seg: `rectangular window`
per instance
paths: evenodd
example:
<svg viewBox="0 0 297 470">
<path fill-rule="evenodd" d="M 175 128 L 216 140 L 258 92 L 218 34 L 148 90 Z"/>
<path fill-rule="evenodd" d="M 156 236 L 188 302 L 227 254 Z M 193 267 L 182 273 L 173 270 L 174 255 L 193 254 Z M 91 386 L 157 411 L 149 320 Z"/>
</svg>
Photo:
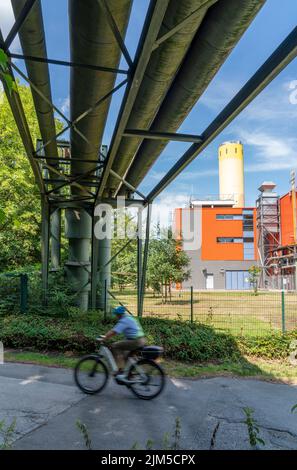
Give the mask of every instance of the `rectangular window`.
<svg viewBox="0 0 297 470">
<path fill-rule="evenodd" d="M 242 215 L 240 214 L 217 214 L 216 217 L 217 220 L 242 220 Z"/>
<path fill-rule="evenodd" d="M 235 237 L 217 237 L 217 243 L 243 243 L 243 238 Z"/>
</svg>

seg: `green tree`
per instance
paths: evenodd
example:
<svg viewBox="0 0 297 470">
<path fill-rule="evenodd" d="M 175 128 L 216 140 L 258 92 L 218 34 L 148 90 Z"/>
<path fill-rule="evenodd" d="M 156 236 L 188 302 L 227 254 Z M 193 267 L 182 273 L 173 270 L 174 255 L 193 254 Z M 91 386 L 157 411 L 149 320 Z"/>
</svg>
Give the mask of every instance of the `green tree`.
<svg viewBox="0 0 297 470">
<path fill-rule="evenodd" d="M 250 283 L 254 290 L 254 293 L 257 294 L 258 292 L 258 287 L 259 277 L 261 272 L 261 268 L 258 266 L 254 265 L 250 267 L 248 271 L 249 271 L 249 279 Z"/>
<path fill-rule="evenodd" d="M 112 263 L 112 276 L 113 286 L 116 285 L 121 290 L 127 285 L 131 285 L 136 288 L 137 276 L 137 246 L 136 239 L 131 241 L 125 248 L 123 248 L 129 240 L 127 236 L 123 239 L 117 238 L 117 215 L 115 212 L 115 227 L 114 225 L 115 235 L 112 241 L 112 256 L 113 256 L 120 251 L 119 255 L 115 257 Z M 136 224 L 127 213 L 125 216 L 125 230 L 128 226 L 132 229 L 136 230 Z"/>
<path fill-rule="evenodd" d="M 166 304 L 168 297 L 171 301 L 171 287 L 172 283 L 180 283 L 186 280 L 190 277 L 190 270 L 188 269 L 190 260 L 187 254 L 183 251 L 181 242 L 172 238 L 172 233 L 170 230 L 168 238 L 153 238 L 150 243 L 150 249 L 148 263 L 147 281 L 149 286 L 153 288 L 154 291 L 162 294 L 162 298 Z"/>
<path fill-rule="evenodd" d="M 0 203 L 1 207 L 0 214 L 0 271 L 15 268 L 21 265 L 36 263 L 40 260 L 40 201 L 39 192 L 34 180 L 33 174 L 8 103 L 4 94 L 0 90 Z M 18 84 L 19 93 L 21 97 L 34 143 L 40 135 L 31 93 L 27 86 Z"/>
</svg>

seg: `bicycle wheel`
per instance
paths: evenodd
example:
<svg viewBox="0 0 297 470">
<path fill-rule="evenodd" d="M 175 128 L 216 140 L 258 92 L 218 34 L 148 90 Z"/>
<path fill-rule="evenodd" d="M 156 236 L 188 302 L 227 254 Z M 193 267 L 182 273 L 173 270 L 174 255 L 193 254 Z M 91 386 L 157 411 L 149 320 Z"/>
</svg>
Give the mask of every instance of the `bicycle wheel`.
<svg viewBox="0 0 297 470">
<path fill-rule="evenodd" d="M 141 399 L 148 400 L 155 398 L 161 393 L 165 385 L 165 374 L 163 370 L 157 363 L 152 360 L 146 359 L 141 359 L 136 363 L 131 366 L 128 373 L 128 379 L 133 382 L 128 386 L 131 390 L 137 397 Z"/>
<path fill-rule="evenodd" d="M 108 380 L 109 373 L 107 368 L 103 361 L 96 355 L 88 355 L 79 360 L 74 370 L 74 377 L 76 385 L 86 394 L 93 394 L 101 392 L 106 385 Z"/>
</svg>

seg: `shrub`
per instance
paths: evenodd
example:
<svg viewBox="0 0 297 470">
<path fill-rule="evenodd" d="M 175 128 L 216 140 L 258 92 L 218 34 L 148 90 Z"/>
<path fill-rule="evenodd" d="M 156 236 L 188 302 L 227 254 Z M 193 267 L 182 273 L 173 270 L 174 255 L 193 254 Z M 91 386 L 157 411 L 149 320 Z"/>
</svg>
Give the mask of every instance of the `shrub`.
<svg viewBox="0 0 297 470">
<path fill-rule="evenodd" d="M 165 348 L 165 357 L 176 360 L 204 362 L 211 361 L 221 361 L 229 359 L 240 359 L 243 354 L 257 357 L 280 359 L 289 357 L 291 340 L 297 339 L 297 331 L 285 335 L 277 334 L 263 337 L 253 338 L 234 337 L 228 333 L 217 332 L 210 326 L 200 324 L 152 318 L 145 318 L 141 321 L 150 344 L 158 344 Z M 29 348 L 41 351 L 71 351 L 78 354 L 93 352 L 97 346 L 95 338 L 109 329 L 115 323 L 110 319 L 104 322 L 101 314 L 97 312 L 75 316 L 71 319 L 29 315 L 11 315 L 0 318 L 0 339 L 6 347 L 21 348 Z"/>
</svg>

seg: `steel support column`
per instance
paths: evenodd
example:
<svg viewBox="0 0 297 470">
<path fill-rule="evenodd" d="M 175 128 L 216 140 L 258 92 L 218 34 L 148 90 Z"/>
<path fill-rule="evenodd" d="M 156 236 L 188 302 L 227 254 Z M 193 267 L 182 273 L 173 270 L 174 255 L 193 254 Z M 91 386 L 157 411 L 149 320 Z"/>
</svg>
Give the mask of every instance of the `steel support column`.
<svg viewBox="0 0 297 470">
<path fill-rule="evenodd" d="M 65 265 L 66 272 L 69 284 L 75 293 L 77 291 L 77 305 L 82 311 L 86 311 L 88 307 L 89 286 L 90 286 L 89 278 L 90 274 L 90 246 L 92 219 L 88 212 L 80 207 L 76 209 L 66 209 L 65 214 L 66 221 L 65 232 L 66 237 L 69 239 L 69 258 Z"/>
<path fill-rule="evenodd" d="M 147 209 L 146 230 L 144 247 L 142 268 L 141 283 L 139 297 L 139 312 L 138 314 L 141 318 L 143 314 L 144 297 L 145 293 L 146 275 L 147 270 L 148 254 L 149 249 L 150 231 L 151 217 L 152 205 L 148 203 Z"/>
<path fill-rule="evenodd" d="M 60 268 L 61 256 L 61 211 L 58 207 L 58 209 L 54 210 L 51 215 L 50 225 L 51 245 L 50 243 L 51 259 L 51 268 L 55 270 Z"/>
<path fill-rule="evenodd" d="M 48 282 L 49 262 L 49 249 L 50 227 L 50 210 L 49 205 L 43 196 L 41 202 L 42 219 L 41 224 L 42 224 L 41 237 L 41 258 L 42 264 L 41 268 L 42 278 L 42 296 L 43 304 L 46 305 L 47 303 Z"/>
<path fill-rule="evenodd" d="M 97 298 L 98 276 L 98 252 L 99 248 L 98 241 L 95 235 L 95 217 L 94 212 L 93 210 L 92 219 L 92 225 L 91 248 L 91 289 L 90 304 L 91 308 L 95 310 L 97 306 Z"/>
<path fill-rule="evenodd" d="M 110 288 L 111 282 L 111 263 L 108 262 L 111 258 L 111 239 L 105 238 L 101 240 L 97 240 L 98 244 L 98 285 L 100 289 L 100 293 L 98 299 L 98 308 L 102 310 L 106 307 L 108 311 L 109 305 L 109 296 L 108 292 Z M 105 291 L 105 285 L 107 290 Z"/>
<path fill-rule="evenodd" d="M 138 316 L 141 316 L 141 294 L 140 296 L 141 291 L 142 269 L 142 248 L 143 250 L 142 241 L 142 212 L 140 209 L 138 212 L 138 217 L 137 226 L 138 224 L 137 233 L 137 312 Z"/>
</svg>

